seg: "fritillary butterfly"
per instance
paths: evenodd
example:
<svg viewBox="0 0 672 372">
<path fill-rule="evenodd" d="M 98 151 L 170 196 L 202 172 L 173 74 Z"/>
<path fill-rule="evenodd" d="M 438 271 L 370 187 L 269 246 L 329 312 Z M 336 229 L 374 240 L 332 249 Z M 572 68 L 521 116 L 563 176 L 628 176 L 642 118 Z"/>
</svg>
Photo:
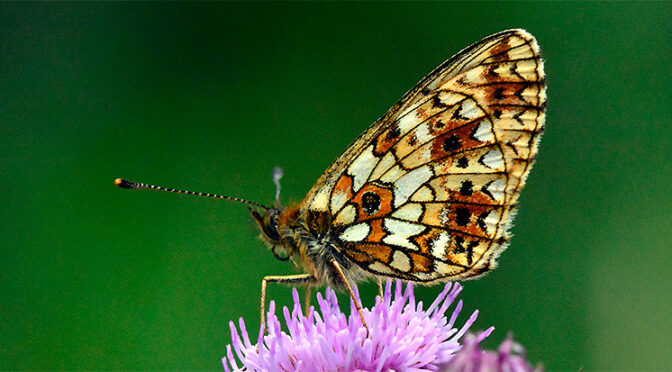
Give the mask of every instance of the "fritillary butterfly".
<svg viewBox="0 0 672 372">
<path fill-rule="evenodd" d="M 391 278 L 427 283 L 475 278 L 495 268 L 496 260 L 509 243 L 508 232 L 515 214 L 518 197 L 533 164 L 544 127 L 546 99 L 543 65 L 535 38 L 524 30 L 514 29 L 491 35 L 463 50 L 439 66 L 402 97 L 400 101 L 350 145 L 322 175 L 300 204 L 271 208 L 249 202 L 258 208 L 249 208 L 261 231 L 261 236 L 278 259 L 290 259 L 304 270 L 304 274 L 285 276 L 267 276 L 262 282 L 262 324 L 267 282 L 300 283 L 308 288 L 324 283 L 348 289 L 362 317 L 361 307 L 353 294 L 350 284 L 368 277 Z M 133 188 L 143 184 L 133 184 L 118 180 L 117 185 Z"/>
</svg>

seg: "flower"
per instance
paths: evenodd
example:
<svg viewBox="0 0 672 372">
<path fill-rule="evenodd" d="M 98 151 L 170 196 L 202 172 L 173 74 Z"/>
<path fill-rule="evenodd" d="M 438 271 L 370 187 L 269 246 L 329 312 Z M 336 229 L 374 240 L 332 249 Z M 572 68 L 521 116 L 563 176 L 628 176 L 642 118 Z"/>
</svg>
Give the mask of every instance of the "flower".
<svg viewBox="0 0 672 372">
<path fill-rule="evenodd" d="M 541 366 L 534 368 L 531 365 L 525 358 L 525 350 L 521 345 L 513 341 L 511 335 L 502 343 L 497 351 L 485 351 L 481 350 L 476 339 L 468 334 L 463 343 L 463 349 L 459 352 L 447 363 L 440 367 L 440 371 L 445 372 L 497 372 L 501 371 L 514 372 L 540 372 L 544 370 Z"/>
<path fill-rule="evenodd" d="M 462 308 L 462 300 L 458 301 L 449 319 L 444 315 L 463 288 L 458 284 L 447 284 L 432 304 L 424 311 L 422 302 L 416 303 L 412 284 L 408 284 L 404 291 L 401 281 L 397 281 L 393 297 L 392 292 L 392 281 L 387 281 L 383 298 L 377 297 L 375 305 L 370 309 L 362 309 L 369 333 L 362 323 L 351 299 L 350 304 L 350 315 L 346 316 L 339 308 L 335 292 L 327 287 L 324 298 L 318 293 L 319 314 L 311 307 L 306 318 L 303 313 L 297 290 L 293 290 L 294 306 L 292 312 L 286 306 L 283 311 L 287 332 L 281 331 L 281 324 L 275 313 L 275 303 L 270 301 L 266 324 L 267 334 L 260 330 L 256 345 L 251 343 L 243 320 L 239 319 L 240 335 L 232 321 L 231 323 L 232 345 L 227 345 L 227 356 L 222 359 L 225 371 L 240 370 L 233 351 L 245 370 L 258 371 L 435 371 L 451 360 L 462 347 L 459 341 L 476 320 L 479 311 L 475 311 L 459 329 L 454 325 Z M 470 340 L 476 345 L 495 329 L 491 327 Z"/>
</svg>

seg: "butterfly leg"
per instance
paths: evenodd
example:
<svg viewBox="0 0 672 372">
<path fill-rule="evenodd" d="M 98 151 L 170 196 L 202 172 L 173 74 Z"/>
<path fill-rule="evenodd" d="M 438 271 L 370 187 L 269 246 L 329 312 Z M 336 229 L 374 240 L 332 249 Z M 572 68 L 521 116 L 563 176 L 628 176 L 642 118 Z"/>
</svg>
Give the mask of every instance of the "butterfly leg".
<svg viewBox="0 0 672 372">
<path fill-rule="evenodd" d="M 263 329 L 265 326 L 265 307 L 266 287 L 268 282 L 291 284 L 310 284 L 316 282 L 315 278 L 309 274 L 302 274 L 298 275 L 278 276 L 267 276 L 263 278 L 261 287 L 260 324 Z"/>
<path fill-rule="evenodd" d="M 304 314 L 307 318 L 308 316 L 310 306 L 311 298 L 311 287 L 308 283 L 305 287 L 305 307 Z"/>
<path fill-rule="evenodd" d="M 382 280 L 381 278 L 377 278 L 378 290 L 379 296 L 381 300 L 382 301 L 384 293 L 383 288 Z"/>
<path fill-rule="evenodd" d="M 341 279 L 345 285 L 354 303 L 359 315 L 363 325 L 367 331 L 367 335 L 369 333 L 369 329 L 365 321 L 363 313 L 362 307 L 359 301 L 356 297 L 346 277 L 337 261 L 330 259 L 329 263 L 336 271 Z"/>
</svg>

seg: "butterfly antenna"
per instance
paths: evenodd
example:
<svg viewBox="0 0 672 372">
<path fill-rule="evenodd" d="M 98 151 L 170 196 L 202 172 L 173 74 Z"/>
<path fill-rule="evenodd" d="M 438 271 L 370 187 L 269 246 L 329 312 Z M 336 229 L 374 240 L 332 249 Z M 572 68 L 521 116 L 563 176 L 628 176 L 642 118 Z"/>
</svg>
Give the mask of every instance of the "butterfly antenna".
<svg viewBox="0 0 672 372">
<path fill-rule="evenodd" d="M 271 208 L 261 204 L 240 198 L 226 196 L 222 195 L 189 191 L 173 189 L 160 186 L 134 182 L 119 178 L 116 178 L 114 182 L 116 186 L 126 189 L 133 189 L 131 190 L 143 189 L 156 190 L 174 193 L 184 194 L 228 200 L 243 203 L 268 210 Z"/>
<path fill-rule="evenodd" d="M 280 201 L 280 197 L 281 187 L 280 180 L 283 176 L 283 172 L 282 168 L 278 167 L 274 167 L 272 171 L 272 178 L 275 185 L 276 186 L 275 203 L 276 208 L 279 208 L 281 206 Z"/>
</svg>

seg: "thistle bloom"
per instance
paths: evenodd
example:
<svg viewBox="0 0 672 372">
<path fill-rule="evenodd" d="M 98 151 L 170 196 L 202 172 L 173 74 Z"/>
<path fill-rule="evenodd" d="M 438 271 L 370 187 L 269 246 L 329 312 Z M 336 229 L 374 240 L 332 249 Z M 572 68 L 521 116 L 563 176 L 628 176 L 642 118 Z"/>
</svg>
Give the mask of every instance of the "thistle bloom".
<svg viewBox="0 0 672 372">
<path fill-rule="evenodd" d="M 483 351 L 479 346 L 477 340 L 469 335 L 467 335 L 463 343 L 463 349 L 459 352 L 447 363 L 439 368 L 441 372 L 497 372 L 501 371 L 514 372 L 539 372 L 544 371 L 542 367 L 533 368 L 530 363 L 526 360 L 524 348 L 509 337 L 502 343 L 497 351 Z"/>
<path fill-rule="evenodd" d="M 476 320 L 479 311 L 474 311 L 467 321 L 459 328 L 455 324 L 462 307 L 462 300 L 458 301 L 449 318 L 444 315 L 463 288 L 458 284 L 447 284 L 432 304 L 425 310 L 421 301 L 416 303 L 412 286 L 409 282 L 404 291 L 399 280 L 392 296 L 392 283 L 388 280 L 382 299 L 376 298 L 376 304 L 370 309 L 362 309 L 370 333 L 363 326 L 353 302 L 350 301 L 350 315 L 346 316 L 339 308 L 335 292 L 327 287 L 324 297 L 317 293 L 319 313 L 311 307 L 306 318 L 303 313 L 297 290 L 293 290 L 294 306 L 292 312 L 286 306 L 283 311 L 287 332 L 281 331 L 281 324 L 275 313 L 275 303 L 270 301 L 266 324 L 267 334 L 260 330 L 256 345 L 251 343 L 242 317 L 239 322 L 240 336 L 234 324 L 230 322 L 233 350 L 230 344 L 223 362 L 225 371 L 241 370 L 234 356 L 234 350 L 244 370 L 259 371 L 432 371 L 444 370 L 442 366 L 449 362 L 462 347 L 459 341 Z M 489 335 L 494 328 L 490 328 L 469 340 L 475 345 Z"/>
</svg>

